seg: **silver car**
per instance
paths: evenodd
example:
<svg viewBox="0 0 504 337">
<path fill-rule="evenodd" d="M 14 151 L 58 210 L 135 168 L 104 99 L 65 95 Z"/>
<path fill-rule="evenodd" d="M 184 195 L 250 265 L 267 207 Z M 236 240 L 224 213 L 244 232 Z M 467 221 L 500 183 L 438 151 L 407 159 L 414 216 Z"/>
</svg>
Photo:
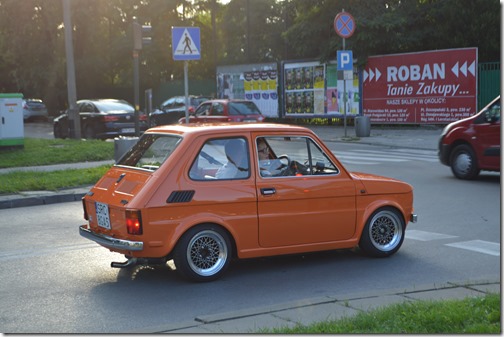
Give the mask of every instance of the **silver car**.
<svg viewBox="0 0 504 337">
<path fill-rule="evenodd" d="M 48 111 L 46 106 L 41 99 L 23 99 L 23 117 L 25 121 L 32 119 L 40 119 L 46 121 L 48 118 Z"/>
</svg>

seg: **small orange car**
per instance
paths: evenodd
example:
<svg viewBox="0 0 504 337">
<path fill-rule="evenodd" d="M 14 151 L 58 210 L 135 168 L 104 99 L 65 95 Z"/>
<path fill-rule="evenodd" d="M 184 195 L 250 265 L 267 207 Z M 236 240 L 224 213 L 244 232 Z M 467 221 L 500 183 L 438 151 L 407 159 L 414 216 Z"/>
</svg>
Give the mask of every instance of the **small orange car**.
<svg viewBox="0 0 504 337">
<path fill-rule="evenodd" d="M 413 208 L 413 189 L 409 184 L 393 179 L 368 174 L 348 172 L 333 154 L 312 131 L 304 127 L 263 123 L 226 123 L 222 124 L 198 124 L 161 126 L 147 130 L 138 141 L 97 183 L 83 198 L 84 215 L 88 223 L 80 226 L 80 234 L 111 250 L 125 255 L 127 262 L 112 262 L 112 267 L 127 267 L 135 264 L 164 263 L 172 259 L 180 275 L 194 281 L 211 281 L 221 276 L 228 267 L 232 258 L 248 258 L 358 247 L 370 256 L 385 257 L 393 254 L 402 246 L 407 223 L 418 220 Z"/>
</svg>

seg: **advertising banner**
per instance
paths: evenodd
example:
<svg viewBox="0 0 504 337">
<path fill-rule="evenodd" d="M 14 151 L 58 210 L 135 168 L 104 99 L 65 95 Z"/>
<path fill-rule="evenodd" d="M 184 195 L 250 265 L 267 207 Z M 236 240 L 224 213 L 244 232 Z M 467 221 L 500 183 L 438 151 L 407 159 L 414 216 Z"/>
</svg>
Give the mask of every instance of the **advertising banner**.
<svg viewBox="0 0 504 337">
<path fill-rule="evenodd" d="M 363 114 L 370 117 L 371 123 L 402 124 L 446 124 L 470 116 L 476 112 L 477 106 L 477 48 L 443 50 L 369 57 L 368 62 L 363 72 Z"/>
<path fill-rule="evenodd" d="M 217 98 L 242 99 L 253 101 L 265 116 L 274 118 L 278 118 L 278 76 L 276 62 L 269 64 L 259 64 L 226 66 L 221 66 L 217 67 Z"/>
<path fill-rule="evenodd" d="M 344 88 L 343 75 L 338 73 L 336 64 L 322 64 L 318 62 L 296 62 L 284 64 L 284 81 L 285 115 L 289 117 L 339 117 L 344 115 L 343 98 Z M 352 79 L 346 80 L 347 110 L 347 115 L 358 115 L 360 111 L 359 106 L 360 102 L 358 74 L 355 72 Z"/>
</svg>

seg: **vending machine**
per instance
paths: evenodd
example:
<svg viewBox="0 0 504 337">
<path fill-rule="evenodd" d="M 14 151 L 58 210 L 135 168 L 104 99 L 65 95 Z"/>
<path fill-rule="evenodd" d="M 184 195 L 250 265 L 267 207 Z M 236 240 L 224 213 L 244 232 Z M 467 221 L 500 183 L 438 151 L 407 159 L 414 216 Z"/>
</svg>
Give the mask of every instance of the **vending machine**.
<svg viewBox="0 0 504 337">
<path fill-rule="evenodd" d="M 0 93 L 0 150 L 8 148 L 19 147 L 24 147 L 24 126 L 22 102 L 23 95 L 18 93 Z"/>
</svg>

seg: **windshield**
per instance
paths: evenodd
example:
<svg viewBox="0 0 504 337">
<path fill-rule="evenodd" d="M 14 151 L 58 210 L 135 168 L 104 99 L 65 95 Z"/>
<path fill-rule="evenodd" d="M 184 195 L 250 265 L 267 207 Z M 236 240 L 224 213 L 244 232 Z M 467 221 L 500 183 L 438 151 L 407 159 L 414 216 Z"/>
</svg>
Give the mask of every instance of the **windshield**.
<svg viewBox="0 0 504 337">
<path fill-rule="evenodd" d="M 159 168 L 168 158 L 182 139 L 181 137 L 172 135 L 144 134 L 139 140 L 119 161 L 117 165 L 133 167 L 145 169 L 153 171 Z"/>
<path fill-rule="evenodd" d="M 252 102 L 230 102 L 229 105 L 229 114 L 232 115 L 259 115 L 261 114 L 259 110 L 256 105 Z"/>
</svg>

